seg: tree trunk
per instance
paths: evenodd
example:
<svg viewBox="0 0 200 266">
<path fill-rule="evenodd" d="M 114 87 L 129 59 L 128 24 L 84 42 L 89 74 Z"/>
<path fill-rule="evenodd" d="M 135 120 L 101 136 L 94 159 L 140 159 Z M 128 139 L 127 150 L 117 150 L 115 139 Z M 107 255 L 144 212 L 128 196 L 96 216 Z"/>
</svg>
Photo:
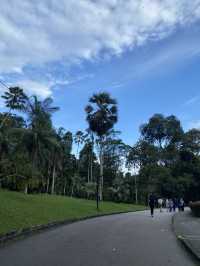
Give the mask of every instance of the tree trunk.
<svg viewBox="0 0 200 266">
<path fill-rule="evenodd" d="M 93 181 L 93 160 L 91 157 L 90 170 L 90 179 L 92 183 Z"/>
<path fill-rule="evenodd" d="M 94 138 L 93 134 L 91 135 L 92 141 L 91 155 L 90 158 L 91 162 L 90 163 L 90 179 L 92 183 L 93 181 L 93 152 L 94 142 Z"/>
<path fill-rule="evenodd" d="M 80 143 L 78 141 L 77 146 L 77 148 L 76 157 L 78 161 L 79 149 L 79 145 Z"/>
<path fill-rule="evenodd" d="M 89 158 L 88 163 L 87 176 L 87 181 L 89 184 L 90 180 L 90 155 Z"/>
<path fill-rule="evenodd" d="M 64 186 L 63 193 L 64 197 L 66 194 L 66 182 L 64 182 Z"/>
<path fill-rule="evenodd" d="M 100 177 L 99 192 L 99 198 L 101 202 L 103 199 L 103 148 L 101 143 L 100 152 Z"/>
<path fill-rule="evenodd" d="M 49 161 L 48 167 L 47 176 L 47 180 L 46 193 L 50 192 L 49 191 L 50 179 L 51 166 Z"/>
<path fill-rule="evenodd" d="M 51 194 L 54 194 L 55 183 L 56 171 L 55 167 L 55 163 L 54 162 L 53 170 L 52 181 Z"/>
<path fill-rule="evenodd" d="M 99 210 L 99 178 L 100 180 L 99 175 L 97 175 L 96 188 L 96 200 L 97 210 Z"/>
<path fill-rule="evenodd" d="M 49 191 L 49 185 L 50 181 L 48 176 L 47 182 L 46 193 L 50 192 Z"/>
<path fill-rule="evenodd" d="M 137 182 L 137 178 L 135 174 L 135 204 L 138 204 L 138 195 Z"/>
<path fill-rule="evenodd" d="M 26 182 L 24 190 L 24 194 L 26 194 L 27 196 L 28 192 L 28 184 Z"/>
</svg>

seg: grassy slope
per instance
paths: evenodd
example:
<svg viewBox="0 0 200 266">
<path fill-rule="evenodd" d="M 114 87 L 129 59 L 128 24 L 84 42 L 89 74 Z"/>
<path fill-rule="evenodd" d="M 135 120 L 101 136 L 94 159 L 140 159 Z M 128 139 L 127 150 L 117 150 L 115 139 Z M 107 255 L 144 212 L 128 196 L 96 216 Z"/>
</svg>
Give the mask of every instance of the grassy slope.
<svg viewBox="0 0 200 266">
<path fill-rule="evenodd" d="M 95 201 L 76 199 L 65 197 L 60 196 L 40 195 L 25 195 L 21 193 L 5 191 L 6 190 L 0 190 L 0 234 L 6 233 L 15 229 L 19 229 L 39 224 L 45 224 L 52 221 L 59 221 L 73 218 L 77 218 L 99 214 L 107 213 L 111 213 L 124 211 L 131 211 L 142 210 L 145 208 L 142 206 L 137 206 L 129 204 L 118 204 L 110 202 L 104 202 L 101 206 L 101 210 L 97 213 L 96 208 Z"/>
</svg>

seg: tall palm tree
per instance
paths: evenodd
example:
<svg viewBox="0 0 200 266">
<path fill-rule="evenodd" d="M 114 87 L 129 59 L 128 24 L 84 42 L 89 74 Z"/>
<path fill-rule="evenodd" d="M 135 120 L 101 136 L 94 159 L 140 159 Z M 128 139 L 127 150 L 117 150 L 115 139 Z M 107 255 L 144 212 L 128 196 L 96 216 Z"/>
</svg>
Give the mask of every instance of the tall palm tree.
<svg viewBox="0 0 200 266">
<path fill-rule="evenodd" d="M 37 96 L 32 96 L 34 97 L 29 98 L 25 107 L 24 110 L 28 117 L 28 128 L 24 132 L 24 136 L 23 140 L 29 153 L 32 164 L 32 168 L 36 170 L 42 169 L 42 166 L 46 165 L 46 160 L 52 159 L 53 164 L 51 168 L 53 172 L 52 177 L 54 183 L 55 179 L 55 171 L 56 157 L 50 158 L 46 158 L 49 153 L 51 157 L 52 151 L 55 156 L 55 150 L 59 145 L 56 136 L 55 131 L 53 130 L 51 118 L 52 113 L 60 109 L 52 106 L 53 101 L 51 98 L 47 98 L 42 101 L 37 98 Z M 54 193 L 54 185 L 52 190 Z M 51 152 L 47 153 L 47 151 L 48 150 Z"/>
<path fill-rule="evenodd" d="M 93 132 L 98 136 L 100 140 L 99 144 L 100 148 L 99 156 L 100 166 L 100 181 L 98 177 L 97 179 L 97 209 L 98 207 L 99 197 L 101 201 L 102 199 L 103 185 L 103 144 L 104 138 L 107 132 L 112 129 L 114 125 L 117 121 L 117 103 L 115 99 L 111 98 L 111 97 L 108 93 L 102 92 L 104 93 L 94 94 L 89 100 L 89 105 L 86 106 L 85 110 L 87 115 L 86 119 L 89 125 L 89 129 Z"/>
</svg>

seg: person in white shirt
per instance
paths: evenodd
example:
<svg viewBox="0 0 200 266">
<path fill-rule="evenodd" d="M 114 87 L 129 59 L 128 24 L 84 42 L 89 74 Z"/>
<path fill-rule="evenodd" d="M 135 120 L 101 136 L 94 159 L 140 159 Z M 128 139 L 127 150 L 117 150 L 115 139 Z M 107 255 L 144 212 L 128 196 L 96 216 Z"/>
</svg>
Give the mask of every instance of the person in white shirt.
<svg viewBox="0 0 200 266">
<path fill-rule="evenodd" d="M 168 212 L 169 210 L 169 200 L 167 198 L 165 202 L 165 206 L 167 210 Z"/>
<path fill-rule="evenodd" d="M 158 205 L 160 209 L 160 212 L 162 212 L 163 199 L 161 198 L 159 198 L 158 201 Z"/>
</svg>

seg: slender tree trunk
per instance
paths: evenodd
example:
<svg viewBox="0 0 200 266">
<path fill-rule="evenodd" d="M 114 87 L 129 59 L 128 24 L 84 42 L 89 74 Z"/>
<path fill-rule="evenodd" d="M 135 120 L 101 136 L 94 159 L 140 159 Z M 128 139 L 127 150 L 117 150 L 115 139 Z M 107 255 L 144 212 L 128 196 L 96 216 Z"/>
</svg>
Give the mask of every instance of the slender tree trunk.
<svg viewBox="0 0 200 266">
<path fill-rule="evenodd" d="M 93 181 L 93 157 L 92 159 L 93 155 L 91 155 L 91 159 L 90 168 L 90 179 L 92 183 Z"/>
<path fill-rule="evenodd" d="M 137 181 L 137 177 L 135 174 L 135 204 L 138 204 L 138 194 Z"/>
<path fill-rule="evenodd" d="M 66 194 L 66 182 L 64 182 L 64 186 L 63 193 L 64 197 Z"/>
<path fill-rule="evenodd" d="M 94 145 L 93 141 L 94 143 L 93 138 L 92 136 L 92 145 L 91 149 L 90 162 L 90 181 L 93 182 L 93 146 Z"/>
<path fill-rule="evenodd" d="M 97 210 L 99 210 L 99 179 L 100 179 L 99 175 L 97 175 L 96 188 L 96 202 Z"/>
<path fill-rule="evenodd" d="M 77 150 L 76 155 L 77 161 L 78 159 L 79 147 L 80 143 L 78 141 L 77 146 Z"/>
<path fill-rule="evenodd" d="M 50 181 L 48 176 L 47 182 L 46 193 L 50 192 L 49 191 L 49 185 Z"/>
<path fill-rule="evenodd" d="M 56 171 L 55 164 L 55 160 L 54 163 L 53 170 L 52 181 L 51 194 L 54 194 L 55 184 Z"/>
<path fill-rule="evenodd" d="M 28 194 L 28 184 L 26 182 L 24 190 L 24 194 Z"/>
<path fill-rule="evenodd" d="M 89 157 L 88 163 L 87 176 L 87 181 L 89 184 L 90 180 L 90 164 L 91 160 L 90 159 L 90 155 Z"/>
<path fill-rule="evenodd" d="M 47 175 L 47 180 L 46 193 L 50 192 L 49 191 L 50 179 L 51 165 L 49 160 Z"/>
<path fill-rule="evenodd" d="M 100 177 L 99 192 L 99 198 L 101 202 L 103 199 L 103 147 L 101 142 L 100 153 Z"/>
</svg>

